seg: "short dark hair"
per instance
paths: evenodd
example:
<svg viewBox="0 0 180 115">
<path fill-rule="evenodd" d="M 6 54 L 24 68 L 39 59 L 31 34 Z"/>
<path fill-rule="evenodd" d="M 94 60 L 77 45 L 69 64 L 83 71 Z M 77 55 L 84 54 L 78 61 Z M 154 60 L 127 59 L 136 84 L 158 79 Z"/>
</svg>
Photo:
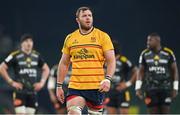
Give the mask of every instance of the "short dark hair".
<svg viewBox="0 0 180 115">
<path fill-rule="evenodd" d="M 78 8 L 76 12 L 76 18 L 78 18 L 81 11 L 91 10 L 89 11 L 93 12 L 92 11 L 89 7 L 84 6 L 79 8 Z"/>
<path fill-rule="evenodd" d="M 160 37 L 160 35 L 158 33 L 154 32 L 152 33 L 147 36 L 156 37 Z"/>
<path fill-rule="evenodd" d="M 121 54 L 121 48 L 119 42 L 117 40 L 113 40 L 112 42 L 114 47 L 115 54 L 118 55 L 116 54 Z"/>
<path fill-rule="evenodd" d="M 29 39 L 33 40 L 33 35 L 28 33 L 26 33 L 21 36 L 20 43 L 21 43 L 26 40 Z"/>
</svg>

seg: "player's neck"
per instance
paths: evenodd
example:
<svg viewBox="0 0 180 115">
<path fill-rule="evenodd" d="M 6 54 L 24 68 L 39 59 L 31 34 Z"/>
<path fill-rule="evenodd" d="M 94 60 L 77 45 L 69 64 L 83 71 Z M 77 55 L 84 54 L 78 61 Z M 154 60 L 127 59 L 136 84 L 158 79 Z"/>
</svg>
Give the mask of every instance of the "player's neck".
<svg viewBox="0 0 180 115">
<path fill-rule="evenodd" d="M 160 45 L 155 48 L 154 49 L 155 52 L 159 52 L 161 49 L 161 45 Z"/>
<path fill-rule="evenodd" d="M 89 30 L 83 29 L 80 27 L 79 29 L 81 34 L 85 35 L 90 33 L 93 29 L 95 27 L 92 26 Z"/>
</svg>

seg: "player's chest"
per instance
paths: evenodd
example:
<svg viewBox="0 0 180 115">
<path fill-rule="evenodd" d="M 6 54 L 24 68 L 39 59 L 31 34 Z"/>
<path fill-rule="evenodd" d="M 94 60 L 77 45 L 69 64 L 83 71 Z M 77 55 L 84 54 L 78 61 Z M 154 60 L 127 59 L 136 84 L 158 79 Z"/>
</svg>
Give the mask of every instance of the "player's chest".
<svg viewBox="0 0 180 115">
<path fill-rule="evenodd" d="M 151 52 L 149 55 L 145 55 L 145 61 L 147 65 L 151 66 L 152 65 L 156 66 L 163 65 L 168 65 L 170 59 L 169 55 L 166 55 L 160 52 L 159 53 L 155 53 Z"/>
<path fill-rule="evenodd" d="M 26 67 L 31 68 L 29 67 L 34 67 L 38 66 L 38 57 L 34 57 L 31 55 L 24 55 L 20 56 L 19 57 L 17 56 L 16 58 L 17 62 L 17 66 L 19 66 L 21 68 Z"/>
</svg>

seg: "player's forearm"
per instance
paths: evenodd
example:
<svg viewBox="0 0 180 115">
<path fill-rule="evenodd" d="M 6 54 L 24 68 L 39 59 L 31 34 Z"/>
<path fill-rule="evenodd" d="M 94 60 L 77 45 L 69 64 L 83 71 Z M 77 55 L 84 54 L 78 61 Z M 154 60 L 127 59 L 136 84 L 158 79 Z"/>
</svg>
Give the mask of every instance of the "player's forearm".
<svg viewBox="0 0 180 115">
<path fill-rule="evenodd" d="M 11 84 L 13 81 L 10 77 L 8 73 L 6 68 L 5 68 L 3 64 L 1 64 L 0 67 L 0 74 L 2 75 L 3 79 L 5 79 L 7 83 Z"/>
<path fill-rule="evenodd" d="M 134 67 L 132 70 L 132 72 L 130 80 L 126 82 L 126 86 L 129 87 L 133 84 L 135 83 L 137 76 L 137 67 Z"/>
<path fill-rule="evenodd" d="M 112 77 L 114 74 L 116 66 L 116 62 L 115 57 L 111 57 L 113 58 L 111 60 L 107 60 L 107 65 L 106 76 L 108 76 Z"/>
<path fill-rule="evenodd" d="M 66 54 L 63 53 L 60 61 L 58 66 L 57 75 L 57 87 L 62 87 L 62 85 L 64 81 L 66 75 L 67 75 L 69 67 L 70 61 L 70 55 Z"/>
<path fill-rule="evenodd" d="M 178 90 L 179 88 L 179 77 L 178 73 L 177 64 L 175 63 L 173 63 L 171 67 L 172 69 L 172 76 L 174 81 L 173 82 L 173 88 L 174 90 Z"/>
<path fill-rule="evenodd" d="M 48 90 L 50 97 L 52 103 L 56 103 L 57 101 L 57 99 L 54 92 L 55 92 L 54 89 L 50 89 Z"/>
<path fill-rule="evenodd" d="M 144 74 L 144 66 L 141 65 L 138 72 L 137 73 L 137 79 L 135 80 L 143 80 Z"/>
<path fill-rule="evenodd" d="M 58 67 L 57 76 L 57 82 L 61 84 L 63 84 L 65 77 L 66 76 L 68 72 L 69 64 L 66 64 L 60 63 Z"/>
<path fill-rule="evenodd" d="M 144 77 L 144 66 L 141 65 L 138 72 L 135 86 L 135 90 L 137 90 L 141 89 L 143 77 Z"/>
<path fill-rule="evenodd" d="M 49 76 L 50 69 L 49 68 L 47 64 L 44 64 L 42 68 L 42 77 L 40 82 L 44 84 L 45 84 L 46 81 Z"/>
<path fill-rule="evenodd" d="M 174 62 L 172 65 L 172 74 L 174 81 L 177 80 L 178 82 L 179 78 L 177 66 L 176 62 L 175 64 Z"/>
<path fill-rule="evenodd" d="M 134 84 L 137 78 L 137 74 L 138 70 L 137 67 L 134 67 L 132 71 L 131 79 L 129 81 L 133 84 Z"/>
</svg>

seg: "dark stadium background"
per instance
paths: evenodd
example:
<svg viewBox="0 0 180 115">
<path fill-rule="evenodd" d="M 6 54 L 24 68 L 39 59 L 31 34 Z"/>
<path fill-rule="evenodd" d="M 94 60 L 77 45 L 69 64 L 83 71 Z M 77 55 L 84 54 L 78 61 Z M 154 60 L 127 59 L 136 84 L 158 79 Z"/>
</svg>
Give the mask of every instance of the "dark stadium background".
<svg viewBox="0 0 180 115">
<path fill-rule="evenodd" d="M 9 52 L 10 52 L 15 48 L 17 48 L 21 34 L 26 32 L 31 33 L 34 35 L 35 48 L 40 52 L 48 63 L 51 68 L 53 64 L 58 63 L 60 56 L 60 51 L 62 47 L 65 36 L 77 28 L 77 25 L 75 21 L 75 12 L 78 7 L 83 6 L 89 6 L 93 9 L 94 13 L 94 25 L 99 28 L 105 31 L 114 39 L 118 40 L 122 49 L 123 54 L 129 57 L 132 62 L 137 65 L 139 56 L 141 51 L 146 47 L 146 38 L 149 33 L 156 32 L 160 34 L 162 38 L 162 44 L 172 49 L 176 55 L 177 61 L 180 69 L 180 44 L 180 1 L 178 0 L 1 0 L 0 3 L 0 62 L 2 62 Z M 53 111 L 49 99 L 48 94 L 46 89 L 44 89 L 39 93 L 40 97 L 40 112 L 49 113 L 53 113 Z M 1 78 L 0 82 L 0 100 L 4 101 L 10 99 L 10 98 L 5 95 L 11 95 L 10 94 L 12 90 Z M 145 113 L 145 108 L 143 103 L 134 96 L 134 90 L 131 88 L 133 97 L 132 98 L 132 102 L 133 108 L 131 109 L 132 113 L 138 112 L 138 107 L 140 113 Z M 178 109 L 180 104 L 180 94 L 175 100 L 172 106 L 172 113 L 180 113 L 180 109 Z M 7 98 L 1 98 L 4 94 Z M 1 108 L 1 102 L 0 105 Z"/>
</svg>

